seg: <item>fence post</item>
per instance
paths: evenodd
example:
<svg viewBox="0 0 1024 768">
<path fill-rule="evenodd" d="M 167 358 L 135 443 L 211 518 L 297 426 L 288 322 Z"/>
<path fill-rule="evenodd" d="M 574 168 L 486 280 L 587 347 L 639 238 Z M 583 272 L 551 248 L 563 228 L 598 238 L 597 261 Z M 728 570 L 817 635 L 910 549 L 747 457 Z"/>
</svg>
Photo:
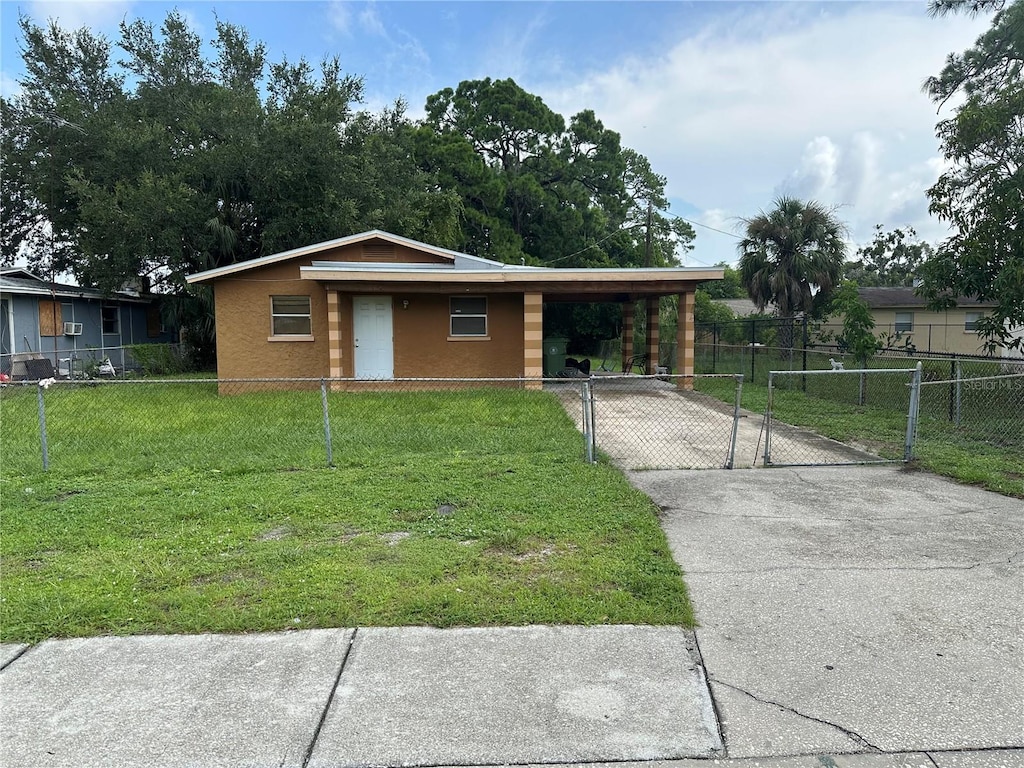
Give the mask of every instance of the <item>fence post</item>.
<svg viewBox="0 0 1024 768">
<path fill-rule="evenodd" d="M 43 392 L 45 388 L 41 382 L 37 387 L 37 393 L 38 413 L 41 441 L 43 471 L 48 471 L 49 465 L 47 433 Z"/>
<path fill-rule="evenodd" d="M 770 466 L 771 462 L 771 439 L 772 421 L 773 399 L 774 392 L 773 389 L 774 381 L 773 372 L 769 372 L 768 377 L 767 400 L 765 415 L 764 419 L 765 427 L 765 444 L 763 458 L 763 463 L 765 467 Z"/>
<path fill-rule="evenodd" d="M 756 346 L 756 328 L 757 320 L 752 318 L 751 321 L 751 339 L 750 343 L 751 361 L 751 379 L 752 383 L 756 382 L 755 368 Z"/>
<path fill-rule="evenodd" d="M 736 382 L 735 400 L 731 438 L 729 453 L 727 458 L 726 469 L 733 469 L 734 466 L 741 407 L 743 374 L 735 374 L 734 378 Z"/>
<path fill-rule="evenodd" d="M 961 426 L 962 382 L 962 376 L 961 361 L 958 359 L 955 360 L 955 405 L 954 422 L 957 427 Z"/>
<path fill-rule="evenodd" d="M 329 467 L 333 467 L 333 454 L 332 439 L 329 416 L 326 381 L 323 377 L 321 380 L 321 395 L 323 419 L 324 424 L 327 464 Z"/>
<path fill-rule="evenodd" d="M 912 461 L 914 444 L 916 440 L 919 411 L 919 403 L 922 372 L 922 363 L 918 362 L 912 376 L 911 389 L 904 453 L 904 462 Z"/>
<path fill-rule="evenodd" d="M 587 463 L 594 463 L 595 447 L 593 425 L 593 395 L 590 381 L 586 380 L 581 383 L 581 400 L 583 431 L 585 442 L 585 456 Z"/>
<path fill-rule="evenodd" d="M 718 345 L 718 323 L 715 321 L 712 328 L 712 373 L 716 373 Z"/>
<path fill-rule="evenodd" d="M 807 371 L 807 350 L 809 339 L 808 317 L 805 311 L 802 320 L 803 331 L 802 334 L 802 370 Z M 802 376 L 802 391 L 806 393 L 806 376 Z"/>
<path fill-rule="evenodd" d="M 950 378 L 948 405 L 948 415 L 949 421 L 956 421 L 955 410 L 955 400 L 958 394 L 959 387 L 952 382 L 956 377 L 956 356 L 955 353 L 950 362 L 949 380 Z"/>
<path fill-rule="evenodd" d="M 595 391 L 591 381 L 588 382 L 588 398 L 590 418 L 590 447 L 591 463 L 596 463 L 596 418 Z"/>
</svg>

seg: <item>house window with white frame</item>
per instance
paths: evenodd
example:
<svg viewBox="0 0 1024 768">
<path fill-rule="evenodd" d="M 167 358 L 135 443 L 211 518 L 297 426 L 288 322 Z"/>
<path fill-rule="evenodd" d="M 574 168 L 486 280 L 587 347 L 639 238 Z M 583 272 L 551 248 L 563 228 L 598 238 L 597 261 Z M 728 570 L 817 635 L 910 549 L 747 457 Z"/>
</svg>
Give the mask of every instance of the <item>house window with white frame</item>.
<svg viewBox="0 0 1024 768">
<path fill-rule="evenodd" d="M 964 331 L 971 333 L 976 332 L 978 328 L 978 323 L 983 316 L 983 313 L 979 311 L 967 311 L 965 314 Z"/>
<path fill-rule="evenodd" d="M 894 329 L 897 333 L 912 332 L 914 325 L 914 312 L 896 312 L 895 315 Z"/>
<path fill-rule="evenodd" d="M 487 337 L 487 297 L 451 297 L 450 302 L 450 337 Z"/>
<path fill-rule="evenodd" d="M 307 337 L 312 334 L 311 319 L 311 301 L 309 296 L 272 296 L 272 326 L 271 333 L 273 337 L 279 337 L 298 336 Z"/>
</svg>

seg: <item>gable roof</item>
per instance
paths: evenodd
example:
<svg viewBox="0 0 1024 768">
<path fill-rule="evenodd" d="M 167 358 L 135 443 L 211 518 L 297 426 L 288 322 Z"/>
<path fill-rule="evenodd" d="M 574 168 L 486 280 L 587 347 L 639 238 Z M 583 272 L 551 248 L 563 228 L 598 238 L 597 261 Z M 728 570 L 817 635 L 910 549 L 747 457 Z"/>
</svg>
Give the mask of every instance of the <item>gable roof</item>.
<svg viewBox="0 0 1024 768">
<path fill-rule="evenodd" d="M 0 271 L 0 292 L 19 295 L 53 296 L 64 298 L 80 298 L 141 303 L 149 303 L 149 298 L 122 292 L 106 293 L 97 289 L 48 281 L 23 268 L 5 268 Z"/>
<path fill-rule="evenodd" d="M 381 240 L 442 257 L 442 263 L 415 263 L 336 261 L 313 261 L 299 270 L 302 279 L 358 283 L 374 283 L 467 284 L 534 284 L 579 283 L 589 281 L 607 283 L 613 280 L 628 280 L 631 284 L 671 281 L 698 281 L 722 278 L 722 268 L 640 268 L 557 269 L 544 267 L 508 264 L 438 247 L 378 230 L 336 239 L 194 274 L 187 277 L 188 283 L 198 283 L 371 240 Z"/>
<path fill-rule="evenodd" d="M 925 308 L 927 303 L 925 299 L 916 295 L 914 287 L 870 287 L 858 289 L 858 295 L 871 309 L 896 308 Z M 993 300 L 979 300 L 975 298 L 959 297 L 955 300 L 957 305 L 973 307 L 982 306 L 995 306 L 997 302 Z"/>
<path fill-rule="evenodd" d="M 365 232 L 298 248 L 197 273 L 186 278 L 189 283 L 196 283 L 262 267 L 304 256 L 309 256 L 338 248 L 357 244 L 376 239 L 422 251 L 442 258 L 456 268 L 469 269 L 538 269 L 534 267 L 527 267 L 507 264 L 439 247 L 379 230 L 372 230 Z M 392 264 L 388 265 L 393 268 L 429 268 L 419 264 Z"/>
</svg>

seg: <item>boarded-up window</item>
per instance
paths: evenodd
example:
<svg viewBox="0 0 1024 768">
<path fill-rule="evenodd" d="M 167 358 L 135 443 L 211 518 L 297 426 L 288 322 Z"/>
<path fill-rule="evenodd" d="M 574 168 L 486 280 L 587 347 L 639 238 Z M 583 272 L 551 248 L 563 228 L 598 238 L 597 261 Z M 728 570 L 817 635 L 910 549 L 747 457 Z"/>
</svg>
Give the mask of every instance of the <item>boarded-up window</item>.
<svg viewBox="0 0 1024 768">
<path fill-rule="evenodd" d="M 62 335 L 63 331 L 63 319 L 61 303 L 48 300 L 39 300 L 39 330 L 40 336 L 55 336 Z"/>
<path fill-rule="evenodd" d="M 156 304 L 152 304 L 147 307 L 147 334 L 149 338 L 154 338 L 163 334 L 165 330 L 163 324 L 161 308 Z"/>
</svg>

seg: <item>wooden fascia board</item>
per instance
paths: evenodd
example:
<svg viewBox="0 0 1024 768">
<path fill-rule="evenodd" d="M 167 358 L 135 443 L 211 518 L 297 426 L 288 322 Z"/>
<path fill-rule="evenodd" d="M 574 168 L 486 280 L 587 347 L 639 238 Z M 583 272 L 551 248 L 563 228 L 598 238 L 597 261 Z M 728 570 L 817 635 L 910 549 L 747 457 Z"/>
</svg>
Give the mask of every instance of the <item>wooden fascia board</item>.
<svg viewBox="0 0 1024 768">
<path fill-rule="evenodd" d="M 416 293 L 459 293 L 477 291 L 488 293 L 541 293 L 554 296 L 561 295 L 627 294 L 637 296 L 669 295 L 694 291 L 697 283 L 722 277 L 722 270 L 700 270 L 682 274 L 673 270 L 577 270 L 546 273 L 537 271 L 490 271 L 455 273 L 439 273 L 408 271 L 352 272 L 302 268 L 301 279 L 322 282 L 328 289 L 350 292 L 388 293 L 398 291 Z"/>
</svg>

